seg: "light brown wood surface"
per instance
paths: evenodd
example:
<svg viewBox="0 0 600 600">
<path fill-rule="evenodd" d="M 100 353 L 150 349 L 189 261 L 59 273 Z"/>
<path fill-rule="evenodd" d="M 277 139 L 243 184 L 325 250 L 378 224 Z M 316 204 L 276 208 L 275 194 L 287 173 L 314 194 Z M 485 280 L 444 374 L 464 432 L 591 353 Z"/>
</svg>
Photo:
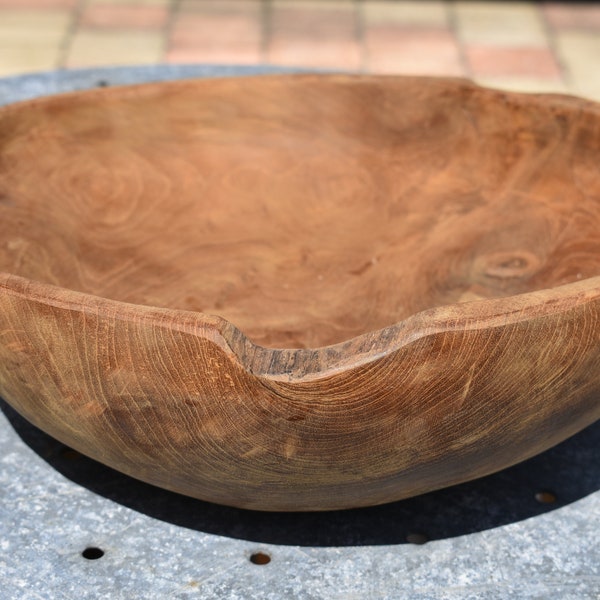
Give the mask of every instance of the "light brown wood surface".
<svg viewBox="0 0 600 600">
<path fill-rule="evenodd" d="M 325 76 L 273 76 L 260 78 L 190 81 L 84 92 L 28 102 L 0 110 L 0 394 L 30 421 L 77 450 L 144 481 L 206 500 L 260 510 L 321 510 L 383 503 L 485 475 L 540 452 L 600 418 L 600 110 L 595 104 L 564 96 L 530 96 L 486 90 L 465 81 L 446 79 Z"/>
</svg>

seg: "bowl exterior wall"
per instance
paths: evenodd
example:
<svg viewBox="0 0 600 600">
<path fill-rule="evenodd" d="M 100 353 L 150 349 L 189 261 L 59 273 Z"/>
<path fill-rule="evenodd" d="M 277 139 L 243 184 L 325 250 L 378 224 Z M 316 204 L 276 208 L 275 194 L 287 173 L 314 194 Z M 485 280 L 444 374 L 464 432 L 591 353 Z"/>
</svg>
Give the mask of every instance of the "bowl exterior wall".
<svg viewBox="0 0 600 600">
<path fill-rule="evenodd" d="M 69 446 L 127 474 L 156 485 L 205 500 L 257 510 L 327 510 L 384 503 L 482 476 L 534 455 L 568 437 L 600 417 L 600 298 L 587 294 L 534 318 L 495 320 L 493 327 L 466 321 L 458 327 L 427 331 L 378 358 L 309 378 L 279 378 L 254 372 L 243 365 L 228 334 L 197 314 L 132 306 L 56 289 L 51 295 L 45 286 L 9 276 L 0 287 L 0 394 L 27 419 Z"/>
</svg>

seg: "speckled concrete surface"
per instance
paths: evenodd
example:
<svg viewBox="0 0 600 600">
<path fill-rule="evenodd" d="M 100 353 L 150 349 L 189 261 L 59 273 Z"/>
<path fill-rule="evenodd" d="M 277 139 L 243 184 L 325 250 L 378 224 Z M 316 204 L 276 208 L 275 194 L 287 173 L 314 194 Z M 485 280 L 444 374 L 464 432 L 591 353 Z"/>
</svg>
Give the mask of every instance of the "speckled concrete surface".
<svg viewBox="0 0 600 600">
<path fill-rule="evenodd" d="M 285 599 L 509 599 L 600 599 L 600 422 L 541 456 L 485 479 L 383 507 L 318 514 L 270 514 L 236 510 L 181 497 L 130 479 L 75 453 L 26 423 L 4 403 L 0 403 L 0 595 L 4 599 L 165 599 L 170 598 Z M 0 80 L 0 104 L 63 90 L 147 80 L 257 72 L 257 68 L 153 67 L 51 73 Z M 550 489 L 556 496 L 556 503 L 536 503 L 535 494 Z M 254 565 L 249 557 L 259 551 L 272 558 L 266 565 Z M 81 555 L 86 548 L 100 548 L 104 556 L 92 561 Z M 430 541 L 422 545 L 406 542 L 418 533 Z"/>
</svg>

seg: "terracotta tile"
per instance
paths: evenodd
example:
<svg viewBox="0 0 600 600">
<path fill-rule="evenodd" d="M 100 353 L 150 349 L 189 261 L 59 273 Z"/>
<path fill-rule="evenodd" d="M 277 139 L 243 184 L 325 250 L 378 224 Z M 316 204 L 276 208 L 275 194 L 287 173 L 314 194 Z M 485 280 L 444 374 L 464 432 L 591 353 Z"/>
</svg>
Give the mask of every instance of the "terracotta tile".
<svg viewBox="0 0 600 600">
<path fill-rule="evenodd" d="M 261 62 L 261 54 L 259 49 L 254 46 L 248 46 L 232 44 L 228 45 L 196 47 L 183 47 L 170 49 L 165 56 L 168 63 L 203 63 L 226 64 L 257 64 Z"/>
<path fill-rule="evenodd" d="M 600 54 L 600 37 L 595 33 L 587 31 L 561 31 L 556 36 L 556 44 L 559 58 L 565 71 L 565 76 L 571 92 L 577 94 L 600 101 L 600 79 L 599 74 Z"/>
<path fill-rule="evenodd" d="M 357 40 L 351 39 L 291 39 L 282 37 L 270 42 L 267 52 L 267 61 L 273 64 L 292 66 L 331 69 L 356 70 L 361 67 L 362 58 L 360 46 Z"/>
<path fill-rule="evenodd" d="M 209 13 L 180 13 L 173 24 L 166 58 L 170 62 L 203 62 L 253 64 L 261 62 L 261 25 L 259 13 L 215 11 Z"/>
<path fill-rule="evenodd" d="M 548 42 L 546 30 L 541 11 L 538 6 L 528 2 L 480 2 L 467 0 L 455 2 L 451 8 L 459 37 L 464 43 L 509 46 L 546 46 Z"/>
<path fill-rule="evenodd" d="M 347 3 L 332 3 L 320 4 L 318 9 L 312 10 L 308 2 L 278 2 L 273 7 L 269 25 L 270 36 L 267 42 L 267 60 L 272 63 L 283 65 L 353 70 L 361 68 L 362 58 L 361 48 L 358 38 L 358 16 L 352 5 Z"/>
<path fill-rule="evenodd" d="M 73 9 L 77 4 L 79 0 L 0 0 L 0 8 L 29 9 Z"/>
<path fill-rule="evenodd" d="M 427 30 L 413 30 L 402 27 L 381 25 L 368 27 L 365 37 L 365 44 L 367 60 L 366 64 L 368 72 L 375 73 L 460 76 L 464 74 L 460 59 L 458 44 L 454 36 L 450 31 L 437 29 Z"/>
<path fill-rule="evenodd" d="M 211 14 L 236 13 L 253 13 L 258 14 L 262 9 L 262 0 L 182 0 L 178 6 L 178 14 L 195 13 Z"/>
<path fill-rule="evenodd" d="M 356 5 L 355 0 L 271 0 L 272 7 L 276 10 L 283 8 L 306 10 L 313 11 L 325 10 L 344 11 L 355 11 Z M 195 0 L 187 0 L 192 2 Z"/>
<path fill-rule="evenodd" d="M 270 30 L 272 38 L 279 41 L 283 38 L 324 39 L 334 37 L 338 38 L 353 39 L 357 37 L 357 15 L 354 11 L 326 9 L 322 8 L 318 10 L 306 10 L 285 5 L 278 9 L 273 9 L 270 21 Z"/>
<path fill-rule="evenodd" d="M 87 27 L 103 27 L 144 29 L 149 28 L 160 28 L 166 25 L 168 17 L 168 12 L 167 7 L 163 6 L 141 5 L 121 5 L 98 4 L 87 7 L 83 12 L 80 21 L 80 26 Z"/>
<path fill-rule="evenodd" d="M 533 48 L 515 47 L 505 48 L 490 46 L 471 45 L 465 48 L 465 52 L 472 74 L 476 77 L 531 76 L 541 80 L 546 79 L 560 79 L 560 68 L 553 54 L 549 48 Z"/>
<path fill-rule="evenodd" d="M 362 14 L 367 25 L 374 24 L 395 24 L 409 26 L 434 27 L 448 27 L 448 4 L 440 0 L 402 0 L 394 2 L 387 0 L 364 0 L 362 6 Z"/>
<path fill-rule="evenodd" d="M 160 61 L 163 54 L 163 36 L 159 33 L 130 30 L 91 30 L 81 29 L 75 35 L 69 50 L 66 62 L 68 67 L 79 66 L 152 64 Z"/>
<path fill-rule="evenodd" d="M 241 44 L 255 47 L 259 50 L 261 43 L 261 26 L 259 18 L 252 15 L 242 14 L 214 14 L 212 15 L 179 15 L 172 26 L 169 47 L 171 49 L 185 49 L 215 47 L 223 47 L 233 44 Z"/>
<path fill-rule="evenodd" d="M 590 3 L 568 2 L 549 2 L 544 8 L 546 17 L 551 26 L 558 29 L 600 29 L 600 5 Z"/>
<path fill-rule="evenodd" d="M 88 7 L 98 5 L 117 5 L 122 4 L 138 6 L 158 6 L 171 7 L 173 3 L 172 0 L 85 0 L 85 6 Z"/>
</svg>

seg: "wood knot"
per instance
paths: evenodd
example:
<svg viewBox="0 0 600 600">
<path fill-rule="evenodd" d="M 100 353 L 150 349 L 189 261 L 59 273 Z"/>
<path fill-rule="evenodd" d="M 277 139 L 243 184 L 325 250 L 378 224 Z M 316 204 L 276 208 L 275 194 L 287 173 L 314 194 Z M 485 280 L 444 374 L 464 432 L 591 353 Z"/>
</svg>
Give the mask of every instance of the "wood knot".
<svg viewBox="0 0 600 600">
<path fill-rule="evenodd" d="M 510 252 L 496 252 L 479 257 L 476 261 L 476 271 L 486 277 L 489 278 L 505 280 L 514 279 L 519 279 L 532 276 L 540 267 L 542 261 L 533 253 L 526 251 L 512 251 Z"/>
</svg>

